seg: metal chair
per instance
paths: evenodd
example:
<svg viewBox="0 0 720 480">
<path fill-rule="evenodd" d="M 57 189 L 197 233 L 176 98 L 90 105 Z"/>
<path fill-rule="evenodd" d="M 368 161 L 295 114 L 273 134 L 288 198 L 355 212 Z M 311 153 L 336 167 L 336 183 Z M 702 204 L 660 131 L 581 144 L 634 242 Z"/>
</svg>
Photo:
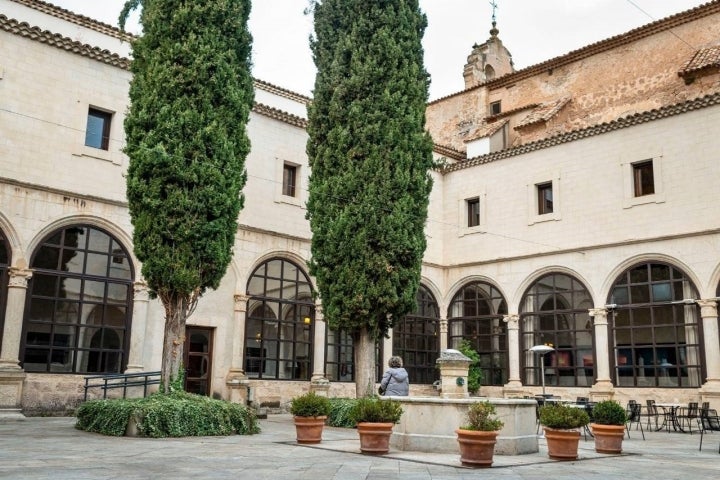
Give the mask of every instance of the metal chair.
<svg viewBox="0 0 720 480">
<path fill-rule="evenodd" d="M 626 412 L 627 412 L 627 420 L 625 424 L 626 431 L 629 439 L 630 437 L 630 428 L 633 423 L 637 424 L 636 425 L 636 431 L 639 426 L 644 441 L 645 439 L 641 418 L 641 405 L 632 400 L 627 403 L 628 404 Z"/>
<path fill-rule="evenodd" d="M 701 451 L 702 447 L 703 437 L 704 433 L 708 431 L 716 431 L 720 432 L 720 419 L 718 416 L 716 411 L 711 409 L 703 411 L 700 417 L 701 427 L 700 432 L 701 436 L 699 450 Z M 720 454 L 720 444 L 717 452 Z"/>
<path fill-rule="evenodd" d="M 692 423 L 697 422 L 698 414 L 698 402 L 689 402 L 687 407 L 682 407 L 677 415 L 678 422 L 680 423 L 680 427 L 682 428 L 683 423 L 687 424 L 690 434 L 692 434 Z"/>
<path fill-rule="evenodd" d="M 655 429 L 658 430 L 658 419 L 659 415 L 655 400 L 646 400 L 646 411 L 645 415 L 647 418 L 647 429 L 649 430 L 651 429 L 650 424 L 650 419 L 653 418 L 655 423 Z"/>
</svg>

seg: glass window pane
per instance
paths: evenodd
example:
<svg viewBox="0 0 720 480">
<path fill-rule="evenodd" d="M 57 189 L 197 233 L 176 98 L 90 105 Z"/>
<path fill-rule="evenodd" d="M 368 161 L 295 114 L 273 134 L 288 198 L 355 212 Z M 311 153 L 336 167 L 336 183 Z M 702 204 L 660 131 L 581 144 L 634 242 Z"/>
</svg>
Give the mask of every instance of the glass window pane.
<svg viewBox="0 0 720 480">
<path fill-rule="evenodd" d="M 654 284 L 653 283 L 652 288 L 653 301 L 657 302 L 668 301 L 672 300 L 671 284 L 668 282 L 664 283 Z"/>
<path fill-rule="evenodd" d="M 644 285 L 632 286 L 630 288 L 630 300 L 632 304 L 646 303 L 650 302 L 649 285 L 645 284 Z"/>
<path fill-rule="evenodd" d="M 88 253 L 87 256 L 86 274 L 94 276 L 108 276 L 109 256 L 104 254 Z"/>
</svg>

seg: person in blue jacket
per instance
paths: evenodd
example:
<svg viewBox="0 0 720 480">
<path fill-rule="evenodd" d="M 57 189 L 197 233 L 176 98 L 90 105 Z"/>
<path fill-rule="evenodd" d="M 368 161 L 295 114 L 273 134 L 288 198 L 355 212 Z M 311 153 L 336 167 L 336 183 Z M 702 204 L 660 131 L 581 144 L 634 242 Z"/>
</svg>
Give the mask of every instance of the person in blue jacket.
<svg viewBox="0 0 720 480">
<path fill-rule="evenodd" d="M 403 367 L 403 360 L 398 356 L 392 356 L 389 360 L 389 369 L 384 374 L 380 384 L 380 390 L 384 396 L 408 396 L 409 392 L 409 377 L 408 373 Z"/>
</svg>

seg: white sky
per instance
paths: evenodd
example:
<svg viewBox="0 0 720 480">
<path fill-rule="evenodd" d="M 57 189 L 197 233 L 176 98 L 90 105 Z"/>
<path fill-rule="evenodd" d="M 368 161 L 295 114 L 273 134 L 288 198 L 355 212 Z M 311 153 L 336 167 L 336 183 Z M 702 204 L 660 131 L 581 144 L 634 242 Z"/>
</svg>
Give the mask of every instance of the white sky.
<svg viewBox="0 0 720 480">
<path fill-rule="evenodd" d="M 499 37 L 512 54 L 516 70 L 527 67 L 651 22 L 702 4 L 708 0 L 495 0 L 498 5 L 496 14 Z M 250 27 L 254 37 L 253 56 L 253 75 L 257 78 L 309 96 L 314 82 L 314 67 L 308 45 L 308 38 L 312 31 L 311 18 L 302 14 L 308 4 L 308 0 L 254 0 L 250 20 Z M 430 100 L 463 90 L 462 70 L 473 45 L 485 42 L 489 38 L 492 10 L 489 0 L 420 0 L 421 7 L 429 17 L 424 39 L 426 69 L 431 74 Z M 115 26 L 124 0 L 46 0 L 69 10 Z M 138 33 L 136 14 L 134 24 L 128 24 L 128 30 Z"/>
</svg>

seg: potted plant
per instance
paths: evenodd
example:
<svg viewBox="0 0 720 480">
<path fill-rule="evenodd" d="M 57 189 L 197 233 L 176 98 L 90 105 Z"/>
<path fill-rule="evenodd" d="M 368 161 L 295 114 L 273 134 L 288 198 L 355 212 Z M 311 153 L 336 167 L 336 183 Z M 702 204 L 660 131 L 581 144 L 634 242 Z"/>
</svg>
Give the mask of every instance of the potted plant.
<svg viewBox="0 0 720 480">
<path fill-rule="evenodd" d="M 466 466 L 479 467 L 488 467 L 492 465 L 494 450 L 498 432 L 505 425 L 501 420 L 492 417 L 496 414 L 495 406 L 487 401 L 472 403 L 467 412 L 467 423 L 456 430 L 460 449 L 461 463 Z"/>
<path fill-rule="evenodd" d="M 318 395 L 314 392 L 310 392 L 294 398 L 291 401 L 290 411 L 294 416 L 296 431 L 297 442 L 303 444 L 311 444 L 320 443 L 322 438 L 322 433 L 325 421 L 330 412 L 331 404 L 328 398 L 323 396 Z"/>
<path fill-rule="evenodd" d="M 350 412 L 350 416 L 356 424 L 359 436 L 362 453 L 377 454 L 389 453 L 389 442 L 394 424 L 398 423 L 403 412 L 400 402 L 392 399 L 383 399 L 377 396 L 358 398 Z"/>
<path fill-rule="evenodd" d="M 539 421 L 543 425 L 547 444 L 549 457 L 558 460 L 573 460 L 577 458 L 577 454 L 580 435 L 579 427 L 583 427 L 589 423 L 589 417 L 584 408 L 578 408 L 574 406 L 558 403 L 550 403 L 539 408 Z"/>
<path fill-rule="evenodd" d="M 611 400 L 606 400 L 596 403 L 592 410 L 592 420 L 591 427 L 595 441 L 595 448 L 598 453 L 621 453 L 624 434 L 625 424 L 627 420 L 627 415 L 626 411 L 617 401 Z"/>
</svg>

